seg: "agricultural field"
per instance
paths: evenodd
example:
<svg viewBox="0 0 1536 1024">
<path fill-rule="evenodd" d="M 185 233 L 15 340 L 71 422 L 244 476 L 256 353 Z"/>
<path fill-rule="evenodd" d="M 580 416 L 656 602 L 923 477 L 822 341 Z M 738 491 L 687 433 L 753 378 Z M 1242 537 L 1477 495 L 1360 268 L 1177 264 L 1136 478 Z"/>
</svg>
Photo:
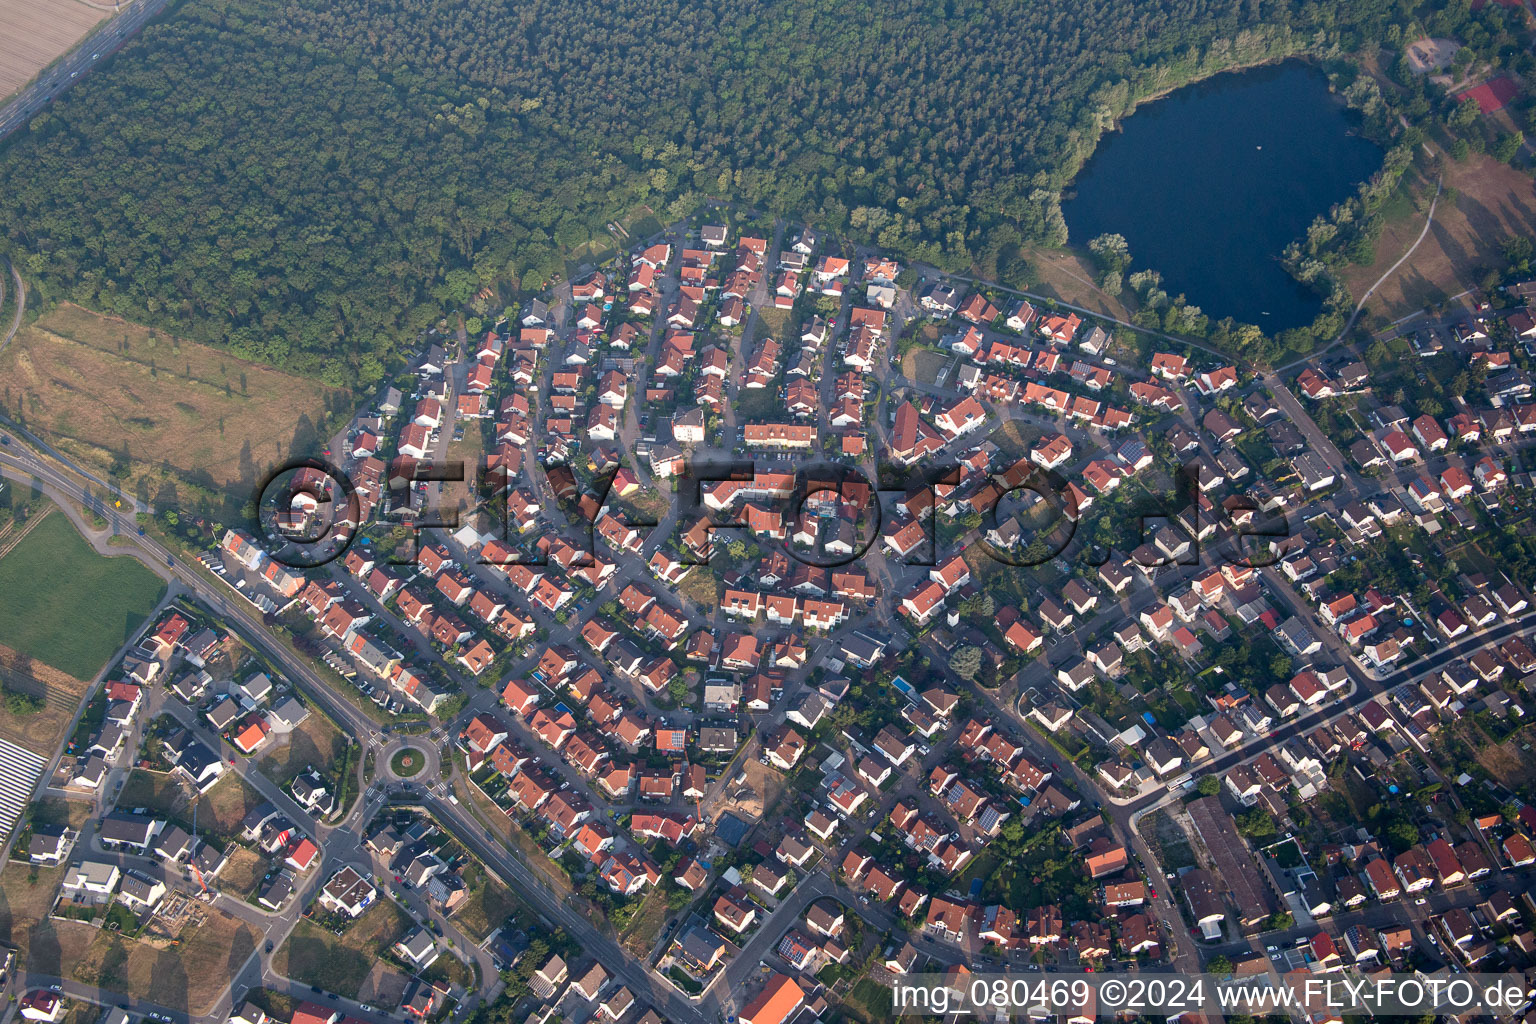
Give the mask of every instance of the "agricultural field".
<svg viewBox="0 0 1536 1024">
<path fill-rule="evenodd" d="M 85 541 L 61 512 L 47 512 L 14 546 L 0 555 L 0 592 L 8 597 L 0 606 L 0 642 L 24 658 L 35 659 L 77 680 L 90 680 L 154 610 L 164 592 L 164 582 L 132 557 L 100 557 Z"/>
<path fill-rule="evenodd" d="M 354 998 L 379 957 L 407 931 L 408 919 L 388 898 L 381 898 L 338 936 L 311 921 L 301 919 L 288 939 L 272 957 L 272 966 L 276 972 L 304 985 L 317 985 L 327 991 Z"/>
<path fill-rule="evenodd" d="M 0 36 L 0 100 L 7 99 L 56 59 L 68 51 L 110 13 L 72 0 L 0 0 L 0 24 L 7 28 Z"/>
<path fill-rule="evenodd" d="M 342 408 L 343 393 L 200 344 L 174 338 L 119 319 L 104 317 L 65 303 L 22 330 L 0 360 L 0 401 L 11 415 L 71 455 L 105 470 L 126 465 L 138 475 L 163 470 L 217 486 L 256 482 L 265 468 L 324 438 L 327 415 Z"/>
</svg>

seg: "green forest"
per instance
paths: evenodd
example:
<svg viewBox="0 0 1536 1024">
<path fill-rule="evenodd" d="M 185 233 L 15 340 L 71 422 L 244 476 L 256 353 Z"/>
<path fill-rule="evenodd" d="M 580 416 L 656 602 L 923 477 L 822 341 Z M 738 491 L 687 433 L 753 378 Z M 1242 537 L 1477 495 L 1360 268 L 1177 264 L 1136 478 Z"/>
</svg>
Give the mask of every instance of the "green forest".
<svg viewBox="0 0 1536 1024">
<path fill-rule="evenodd" d="M 528 0 L 517 5 L 486 0 L 185 0 L 95 75 L 61 97 L 0 153 L 0 222 L 21 267 L 50 301 L 68 298 L 340 385 L 370 385 L 395 368 L 401 342 L 487 285 L 535 289 L 563 270 L 566 255 L 641 202 L 670 219 L 717 198 L 799 216 L 941 266 L 1017 278 L 1021 242 L 1065 240 L 1057 196 L 1106 128 L 1145 98 L 1224 68 L 1294 53 L 1350 50 L 1407 15 L 1408 4 L 1279 0 L 744 0 L 713 6 L 674 0 Z"/>
</svg>

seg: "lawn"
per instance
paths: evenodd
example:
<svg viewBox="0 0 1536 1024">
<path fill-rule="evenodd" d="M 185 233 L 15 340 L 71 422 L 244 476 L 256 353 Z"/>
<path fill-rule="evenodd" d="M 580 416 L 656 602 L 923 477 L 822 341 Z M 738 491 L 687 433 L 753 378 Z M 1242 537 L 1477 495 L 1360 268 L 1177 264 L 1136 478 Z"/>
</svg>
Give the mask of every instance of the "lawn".
<svg viewBox="0 0 1536 1024">
<path fill-rule="evenodd" d="M 96 554 L 64 516 L 56 511 L 37 525 L 0 562 L 0 592 L 7 596 L 0 604 L 0 643 L 80 680 L 90 680 L 125 641 L 140 627 L 164 595 L 164 582 L 131 557 L 103 557 Z"/>
<path fill-rule="evenodd" d="M 263 468 L 324 440 L 326 414 L 345 400 L 342 393 L 202 345 L 176 339 L 141 326 L 65 303 L 22 330 L 0 360 L 0 394 L 7 409 L 31 429 L 70 453 L 106 469 L 126 459 L 137 470 L 165 468 L 185 476 L 204 474 L 216 484 L 253 483 Z"/>
<path fill-rule="evenodd" d="M 392 772 L 397 776 L 403 778 L 408 778 L 420 772 L 426 761 L 421 753 L 410 748 L 399 750 L 391 759 L 390 766 Z"/>
<path fill-rule="evenodd" d="M 326 991 L 354 999 L 377 959 L 408 930 L 409 920 L 389 899 L 381 899 L 338 936 L 308 920 L 301 920 L 284 944 L 273 957 L 273 967 L 279 973 L 301 984 L 317 985 Z"/>
<path fill-rule="evenodd" d="M 893 1015 L 893 1003 L 890 989 L 866 977 L 854 984 L 843 1001 L 844 1007 L 852 1017 L 867 1024 L 877 1024 L 891 1019 Z"/>
</svg>

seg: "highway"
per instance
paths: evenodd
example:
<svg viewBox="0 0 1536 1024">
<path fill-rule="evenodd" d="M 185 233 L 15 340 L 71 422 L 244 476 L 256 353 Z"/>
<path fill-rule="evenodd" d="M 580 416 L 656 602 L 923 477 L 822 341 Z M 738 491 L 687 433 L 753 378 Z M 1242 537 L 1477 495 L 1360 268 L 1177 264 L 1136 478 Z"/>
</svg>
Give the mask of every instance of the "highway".
<svg viewBox="0 0 1536 1024">
<path fill-rule="evenodd" d="M 117 8 L 119 13 L 101 25 L 0 107 L 0 140 L 23 126 L 58 95 L 83 79 L 166 7 L 170 0 L 130 0 Z"/>
</svg>

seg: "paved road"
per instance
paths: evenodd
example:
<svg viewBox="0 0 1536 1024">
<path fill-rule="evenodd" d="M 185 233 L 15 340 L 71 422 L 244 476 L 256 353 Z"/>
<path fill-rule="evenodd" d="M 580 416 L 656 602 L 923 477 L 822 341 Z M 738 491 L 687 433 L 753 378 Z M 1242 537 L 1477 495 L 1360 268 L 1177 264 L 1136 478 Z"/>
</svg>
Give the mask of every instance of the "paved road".
<svg viewBox="0 0 1536 1024">
<path fill-rule="evenodd" d="M 0 107 L 0 140 L 22 127 L 56 96 L 79 82 L 92 70 L 103 63 L 130 38 L 168 5 L 169 0 L 130 0 L 116 8 L 120 13 L 97 28 L 93 34 L 77 44 L 74 50 L 66 54 Z"/>
<path fill-rule="evenodd" d="M 551 921 L 559 925 L 635 991 L 661 1010 L 669 1019 L 684 1024 L 709 1024 L 715 1019 L 644 968 L 595 927 L 591 921 L 554 894 L 520 861 L 484 834 L 484 829 L 459 804 L 428 794 L 421 802 L 454 831 L 459 840 Z M 132 546 L 110 550 L 133 554 L 217 611 L 251 643 L 308 692 L 352 736 L 365 737 L 377 733 L 377 725 L 350 702 L 335 696 L 307 664 L 267 637 L 264 625 L 244 601 L 230 601 L 152 538 L 134 536 Z M 86 497 L 80 485 L 15 443 L 0 450 L 0 468 L 26 479 L 12 467 L 20 463 L 44 482 L 45 492 L 67 509 Z M 347 830 L 319 828 L 332 867 L 352 857 L 337 858 L 333 844 L 345 840 Z M 255 975 L 255 957 L 236 974 L 232 987 L 266 980 L 266 971 Z M 186 1014 L 172 1013 L 177 1021 L 189 1020 Z M 87 536 L 104 534 L 87 526 Z M 313 872 L 316 879 L 329 872 Z M 295 907 L 305 901 L 295 898 Z"/>
</svg>

